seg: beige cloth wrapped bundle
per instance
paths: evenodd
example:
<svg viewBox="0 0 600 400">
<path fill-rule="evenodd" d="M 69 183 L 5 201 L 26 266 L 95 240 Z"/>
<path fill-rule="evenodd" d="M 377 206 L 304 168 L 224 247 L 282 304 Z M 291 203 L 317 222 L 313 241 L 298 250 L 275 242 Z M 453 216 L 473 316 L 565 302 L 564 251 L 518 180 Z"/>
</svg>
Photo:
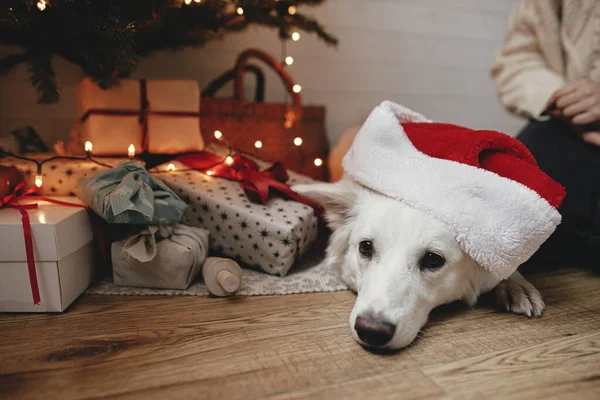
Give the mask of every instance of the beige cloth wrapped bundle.
<svg viewBox="0 0 600 400">
<path fill-rule="evenodd" d="M 207 256 L 209 241 L 209 232 L 204 229 L 177 224 L 170 226 L 149 226 L 139 233 L 125 240 L 112 243 L 113 278 L 116 285 L 173 289 L 187 289 L 199 273 Z"/>
<path fill-rule="evenodd" d="M 134 145 L 137 153 L 147 152 L 153 154 L 175 154 L 200 151 L 205 147 L 200 128 L 200 91 L 197 81 L 175 80 L 121 80 L 119 85 L 107 90 L 102 89 L 89 78 L 84 78 L 76 88 L 77 103 L 76 120 L 66 150 L 72 154 L 83 153 L 86 140 L 92 142 L 94 155 L 101 156 L 127 155 L 130 144 Z"/>
</svg>

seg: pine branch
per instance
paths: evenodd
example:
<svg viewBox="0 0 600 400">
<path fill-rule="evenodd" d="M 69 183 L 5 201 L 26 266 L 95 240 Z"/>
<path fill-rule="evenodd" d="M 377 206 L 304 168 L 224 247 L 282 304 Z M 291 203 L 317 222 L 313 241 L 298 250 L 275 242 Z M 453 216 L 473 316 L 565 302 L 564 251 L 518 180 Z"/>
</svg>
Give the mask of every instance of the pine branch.
<svg viewBox="0 0 600 400">
<path fill-rule="evenodd" d="M 36 89 L 39 95 L 38 102 L 40 104 L 50 104 L 58 102 L 59 98 L 59 93 L 55 78 L 55 74 L 52 68 L 51 63 L 52 55 L 48 53 L 31 51 L 29 54 L 28 64 L 31 75 L 29 79 Z"/>
<path fill-rule="evenodd" d="M 29 56 L 28 52 L 22 52 L 24 53 L 10 55 L 0 59 L 0 75 L 8 72 L 14 68 L 18 65 L 28 60 Z"/>
</svg>

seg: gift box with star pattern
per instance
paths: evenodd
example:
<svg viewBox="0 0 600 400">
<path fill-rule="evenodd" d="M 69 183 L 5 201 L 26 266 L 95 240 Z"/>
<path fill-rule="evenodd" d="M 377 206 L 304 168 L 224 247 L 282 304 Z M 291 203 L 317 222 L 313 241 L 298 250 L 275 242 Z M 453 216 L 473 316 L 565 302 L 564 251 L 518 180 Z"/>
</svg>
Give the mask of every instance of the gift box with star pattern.
<svg viewBox="0 0 600 400">
<path fill-rule="evenodd" d="M 42 185 L 37 192 L 44 196 L 77 196 L 77 183 L 80 178 L 93 175 L 101 171 L 108 170 L 108 166 L 115 165 L 121 159 L 111 158 L 102 158 L 101 163 L 107 165 L 104 166 L 90 160 L 78 160 L 58 159 L 44 163 L 42 169 Z M 0 159 L 0 165 L 9 166 L 14 166 L 22 172 L 26 183 L 28 187 L 35 187 L 35 182 L 37 170 L 37 166 L 35 162 L 23 160 L 12 157 L 4 157 Z M 25 155 L 29 158 L 39 161 L 46 160 L 56 155 L 51 153 L 36 153 Z"/>
<path fill-rule="evenodd" d="M 273 196 L 264 205 L 251 202 L 243 191 L 239 182 L 213 177 L 194 170 L 185 170 L 185 166 L 174 161 L 169 167 L 168 163 L 151 170 L 156 178 L 160 179 L 188 204 L 188 208 L 183 217 L 181 223 L 207 229 L 210 233 L 210 249 L 214 253 L 235 259 L 249 267 L 275 275 L 285 276 L 296 262 L 310 247 L 316 239 L 318 230 L 318 221 L 313 208 L 298 202 Z M 290 178 L 287 183 L 290 185 L 313 182 L 310 178 L 288 171 Z"/>
</svg>

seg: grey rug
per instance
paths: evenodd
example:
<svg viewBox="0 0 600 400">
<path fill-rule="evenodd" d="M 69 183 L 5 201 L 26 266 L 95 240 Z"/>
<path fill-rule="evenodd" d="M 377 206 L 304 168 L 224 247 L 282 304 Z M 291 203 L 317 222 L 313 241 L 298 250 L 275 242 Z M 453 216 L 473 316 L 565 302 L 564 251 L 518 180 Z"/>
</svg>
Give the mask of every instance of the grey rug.
<svg viewBox="0 0 600 400">
<path fill-rule="evenodd" d="M 235 295 L 249 296 L 254 295 L 275 295 L 316 292 L 328 292 L 344 290 L 349 288 L 341 281 L 336 270 L 321 263 L 323 254 L 314 254 L 306 257 L 293 267 L 290 273 L 284 277 L 274 276 L 255 270 L 243 269 L 242 285 Z M 209 294 L 207 289 L 200 278 L 186 290 L 158 289 L 130 287 L 117 286 L 110 280 L 103 281 L 87 290 L 86 294 L 111 295 L 176 295 L 205 296 Z"/>
</svg>

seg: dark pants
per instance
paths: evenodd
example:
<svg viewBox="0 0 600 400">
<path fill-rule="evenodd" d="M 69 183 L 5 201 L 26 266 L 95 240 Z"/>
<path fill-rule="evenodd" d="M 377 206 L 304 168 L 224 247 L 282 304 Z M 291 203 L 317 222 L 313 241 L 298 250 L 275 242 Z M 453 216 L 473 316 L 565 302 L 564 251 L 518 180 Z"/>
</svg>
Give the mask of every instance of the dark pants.
<svg viewBox="0 0 600 400">
<path fill-rule="evenodd" d="M 600 269 L 600 147 L 586 143 L 561 122 L 556 120 L 543 121 L 532 121 L 522 130 L 518 137 L 532 152 L 543 171 L 566 188 L 566 196 L 559 210 L 562 216 L 562 222 L 552 236 L 538 251 L 530 261 L 534 264 L 540 264 L 590 266 Z"/>
</svg>

